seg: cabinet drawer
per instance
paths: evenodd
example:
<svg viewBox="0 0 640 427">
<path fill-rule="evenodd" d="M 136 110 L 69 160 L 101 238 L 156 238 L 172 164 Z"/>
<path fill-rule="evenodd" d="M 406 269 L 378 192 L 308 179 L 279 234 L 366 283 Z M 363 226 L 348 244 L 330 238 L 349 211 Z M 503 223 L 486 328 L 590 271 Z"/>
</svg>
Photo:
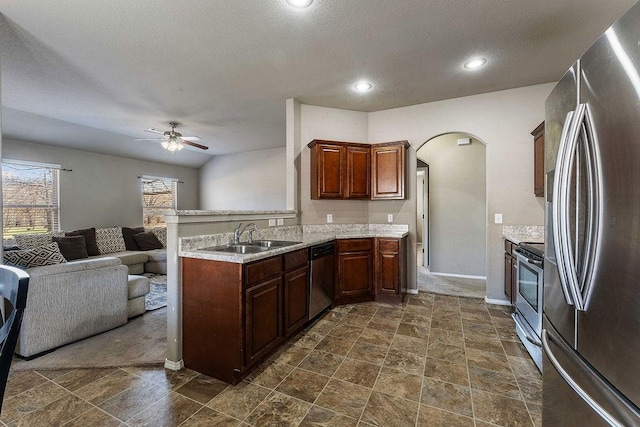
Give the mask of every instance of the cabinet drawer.
<svg viewBox="0 0 640 427">
<path fill-rule="evenodd" d="M 373 247 L 372 239 L 368 238 L 364 239 L 354 239 L 338 240 L 338 250 L 340 253 L 349 252 L 367 251 L 371 251 Z"/>
<path fill-rule="evenodd" d="M 248 286 L 258 283 L 268 278 L 278 275 L 282 273 L 282 255 L 272 257 L 245 265 L 245 285 Z"/>
<path fill-rule="evenodd" d="M 378 238 L 378 250 L 384 252 L 399 252 L 399 247 L 400 249 L 399 243 L 399 239 L 382 238 Z"/>
<path fill-rule="evenodd" d="M 308 262 L 308 249 L 302 249 L 297 251 L 284 254 L 284 269 L 287 271 L 298 267 L 305 266 Z"/>
<path fill-rule="evenodd" d="M 517 244 L 505 239 L 505 253 L 506 253 L 515 257 L 516 256 L 515 249 L 517 248 Z"/>
</svg>

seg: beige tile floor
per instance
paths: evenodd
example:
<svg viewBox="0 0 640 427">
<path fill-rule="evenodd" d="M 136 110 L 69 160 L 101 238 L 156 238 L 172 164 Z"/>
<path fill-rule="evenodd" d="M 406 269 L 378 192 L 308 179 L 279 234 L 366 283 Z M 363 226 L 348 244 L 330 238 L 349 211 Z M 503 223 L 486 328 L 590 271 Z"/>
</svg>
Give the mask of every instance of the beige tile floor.
<svg viewBox="0 0 640 427">
<path fill-rule="evenodd" d="M 369 303 L 337 307 L 299 335 L 236 387 L 186 369 L 175 373 L 158 367 L 15 372 L 10 377 L 0 421 L 9 426 L 312 426 L 541 426 L 541 377 L 514 333 L 514 326 L 506 308 L 486 305 L 482 300 L 421 293 L 410 297 L 403 306 Z"/>
</svg>

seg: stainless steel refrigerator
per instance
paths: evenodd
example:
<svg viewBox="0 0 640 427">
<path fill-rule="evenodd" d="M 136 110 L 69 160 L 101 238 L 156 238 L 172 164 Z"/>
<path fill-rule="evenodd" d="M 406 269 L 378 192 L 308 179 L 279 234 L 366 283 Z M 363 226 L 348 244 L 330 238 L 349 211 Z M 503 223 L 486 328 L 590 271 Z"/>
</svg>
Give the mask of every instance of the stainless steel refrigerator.
<svg viewBox="0 0 640 427">
<path fill-rule="evenodd" d="M 545 123 L 545 157 L 546 181 L 543 346 L 543 426 L 640 426 L 640 2 L 613 25 L 576 63 L 564 76 L 547 99 Z"/>
</svg>

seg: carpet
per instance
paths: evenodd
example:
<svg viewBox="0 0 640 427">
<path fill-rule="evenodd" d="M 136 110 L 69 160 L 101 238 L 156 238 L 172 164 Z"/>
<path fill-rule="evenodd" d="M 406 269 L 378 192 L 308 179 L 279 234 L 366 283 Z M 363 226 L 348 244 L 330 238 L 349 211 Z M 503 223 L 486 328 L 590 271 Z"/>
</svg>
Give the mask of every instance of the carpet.
<svg viewBox="0 0 640 427">
<path fill-rule="evenodd" d="M 484 299 L 486 294 L 486 280 L 482 279 L 476 279 L 448 276 L 440 276 L 431 274 L 427 268 L 419 265 L 418 270 L 417 281 L 418 289 L 433 293 L 452 296 Z"/>
<path fill-rule="evenodd" d="M 12 371 L 18 371 L 34 369 L 50 370 L 55 369 L 89 368 L 103 368 L 133 366 L 163 365 L 166 357 L 167 339 L 166 308 L 146 313 L 115 329 L 69 344 L 37 358 L 29 361 L 14 357 L 11 368 Z"/>
<path fill-rule="evenodd" d="M 144 276 L 148 278 L 150 282 L 150 292 L 145 297 L 145 305 L 146 311 L 152 311 L 167 306 L 167 275 L 160 275 L 152 273 L 145 273 Z"/>
</svg>

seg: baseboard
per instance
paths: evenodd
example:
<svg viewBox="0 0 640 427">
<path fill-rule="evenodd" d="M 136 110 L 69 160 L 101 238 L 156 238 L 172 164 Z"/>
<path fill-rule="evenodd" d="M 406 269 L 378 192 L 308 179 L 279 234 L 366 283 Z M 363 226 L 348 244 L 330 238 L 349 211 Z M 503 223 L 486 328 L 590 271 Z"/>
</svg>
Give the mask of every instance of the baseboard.
<svg viewBox="0 0 640 427">
<path fill-rule="evenodd" d="M 510 306 L 511 304 L 511 302 L 507 300 L 497 299 L 491 299 L 487 297 L 485 297 L 485 303 L 490 304 L 497 305 Z"/>
<path fill-rule="evenodd" d="M 464 278 L 486 280 L 486 276 L 463 275 L 459 274 L 440 273 L 436 272 L 430 272 L 430 274 L 437 276 L 455 277 Z"/>
<path fill-rule="evenodd" d="M 165 359 L 165 362 L 164 367 L 171 370 L 178 371 L 184 368 L 184 362 L 182 359 L 176 362 Z"/>
<path fill-rule="evenodd" d="M 411 294 L 416 295 L 420 292 L 419 291 L 418 289 L 407 289 L 407 294 Z"/>
</svg>

